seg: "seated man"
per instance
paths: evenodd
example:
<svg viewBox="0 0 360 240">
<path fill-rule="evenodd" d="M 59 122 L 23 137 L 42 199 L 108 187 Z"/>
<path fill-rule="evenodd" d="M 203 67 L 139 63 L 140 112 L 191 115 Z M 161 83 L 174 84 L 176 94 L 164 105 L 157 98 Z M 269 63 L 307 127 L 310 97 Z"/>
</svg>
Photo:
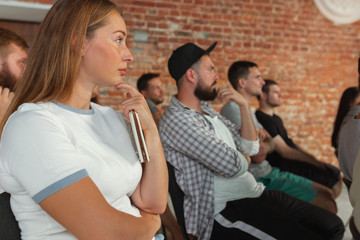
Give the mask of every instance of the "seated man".
<svg viewBox="0 0 360 240">
<path fill-rule="evenodd" d="M 260 148 L 259 153 L 251 158 L 251 163 L 248 170 L 252 173 L 258 182 L 262 182 L 266 187 L 267 191 L 272 189 L 282 191 L 292 196 L 326 209 L 334 213 L 337 213 L 336 203 L 332 196 L 330 189 L 324 186 L 307 179 L 288 172 L 281 171 L 277 168 L 273 168 L 265 158 L 267 153 L 271 153 L 274 149 L 274 147 L 271 136 L 263 129 L 261 125 L 257 120 L 252 110 L 251 112 L 252 118 L 254 122 L 256 129 L 260 134 Z M 228 78 L 233 88 L 243 96 L 247 101 L 249 106 L 254 96 L 259 96 L 261 93 L 261 89 L 264 84 L 264 80 L 263 80 L 256 64 L 252 62 L 244 61 L 237 61 L 232 64 L 228 71 Z M 221 108 L 221 114 L 241 128 L 241 114 L 239 106 L 231 100 Z"/>
<path fill-rule="evenodd" d="M 10 104 L 14 96 L 14 88 L 16 83 L 21 77 L 26 63 L 27 55 L 26 51 L 28 46 L 25 40 L 14 32 L 0 27 L 0 120 L 2 119 Z M 20 239 L 20 230 L 17 222 L 12 212 L 10 205 L 10 195 L 2 190 L 1 185 L 0 188 L 0 239 Z"/>
<path fill-rule="evenodd" d="M 210 58 L 209 54 L 215 47 L 215 43 L 205 51 L 192 43 L 188 43 L 174 50 L 168 62 L 169 72 L 176 82 L 178 94 L 173 97 L 170 104 L 161 118 L 159 130 L 167 161 L 174 167 L 177 183 L 184 193 L 184 213 L 186 229 L 192 239 L 196 238 L 201 240 L 216 239 L 341 239 L 344 231 L 343 223 L 335 214 L 275 190 L 264 190 L 264 185 L 257 182 L 251 173 L 247 171 L 250 160 L 246 154 L 253 155 L 258 152 L 258 142 L 254 125 L 250 114 L 250 110 L 246 100 L 229 86 L 215 89 L 217 77 L 214 65 Z M 242 129 L 223 117 L 210 107 L 208 100 L 214 100 L 218 96 L 220 100 L 231 100 L 240 106 L 242 117 Z"/>
<path fill-rule="evenodd" d="M 256 114 L 257 119 L 272 137 L 275 147 L 275 151 L 268 155 L 267 158 L 271 165 L 278 168 L 283 171 L 287 171 L 307 178 L 331 188 L 335 199 L 340 194 L 342 185 L 339 169 L 329 164 L 319 161 L 313 156 L 302 149 L 298 146 L 289 138 L 284 125 L 281 119 L 278 115 L 274 114 L 273 109 L 281 104 L 282 99 L 281 98 L 280 88 L 276 82 L 272 80 L 266 80 L 262 88 L 262 93 L 258 98 L 260 103 L 260 107 Z"/>
<path fill-rule="evenodd" d="M 153 73 L 147 73 L 143 75 L 138 79 L 137 83 L 137 87 L 139 91 L 145 98 L 156 123 L 157 125 L 159 122 L 160 118 L 164 111 L 159 105 L 164 102 L 164 91 L 162 87 L 161 81 L 159 77 L 159 74 Z"/>
<path fill-rule="evenodd" d="M 7 29 L 0 28 L 0 119 L 2 119 L 15 94 L 13 93 L 16 82 L 20 79 L 26 63 L 27 55 L 26 51 L 28 47 L 26 41 L 15 33 Z"/>
<path fill-rule="evenodd" d="M 164 91 L 162 87 L 161 81 L 159 77 L 160 75 L 156 73 L 146 73 L 141 75 L 137 82 L 137 87 L 139 91 L 145 98 L 149 108 L 152 114 L 157 125 L 158 125 L 160 118 L 164 111 L 159 105 L 164 101 Z M 166 229 L 170 231 L 173 240 L 183 240 L 181 230 L 169 207 L 168 203 L 166 209 L 164 213 L 160 215 L 162 223 Z M 166 233 L 163 234 L 166 235 Z"/>
</svg>

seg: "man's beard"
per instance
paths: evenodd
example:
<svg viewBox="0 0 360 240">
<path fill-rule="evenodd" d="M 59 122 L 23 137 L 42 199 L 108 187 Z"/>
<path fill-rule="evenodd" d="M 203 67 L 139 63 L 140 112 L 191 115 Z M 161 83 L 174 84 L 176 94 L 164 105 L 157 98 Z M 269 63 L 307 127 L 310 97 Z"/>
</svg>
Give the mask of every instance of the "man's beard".
<svg viewBox="0 0 360 240">
<path fill-rule="evenodd" d="M 6 62 L 3 65 L 2 71 L 0 71 L 0 86 L 4 88 L 8 88 L 11 90 L 9 91 L 14 91 L 15 84 L 17 79 L 16 78 L 10 71 L 8 66 Z"/>
<path fill-rule="evenodd" d="M 268 105 L 272 108 L 274 108 L 279 106 L 281 105 L 277 103 L 273 103 L 267 100 L 268 101 L 266 101 Z"/>
<path fill-rule="evenodd" d="M 215 99 L 217 95 L 217 92 L 215 88 L 213 89 L 212 90 L 212 86 L 216 84 L 216 80 L 211 86 L 207 87 L 203 86 L 203 82 L 202 78 L 199 77 L 199 80 L 197 85 L 194 91 L 194 94 L 199 100 L 204 101 L 211 101 Z"/>
<path fill-rule="evenodd" d="M 160 104 L 164 102 L 164 99 L 160 100 L 156 99 L 152 99 L 150 100 L 156 104 L 154 105 L 156 105 Z"/>
</svg>

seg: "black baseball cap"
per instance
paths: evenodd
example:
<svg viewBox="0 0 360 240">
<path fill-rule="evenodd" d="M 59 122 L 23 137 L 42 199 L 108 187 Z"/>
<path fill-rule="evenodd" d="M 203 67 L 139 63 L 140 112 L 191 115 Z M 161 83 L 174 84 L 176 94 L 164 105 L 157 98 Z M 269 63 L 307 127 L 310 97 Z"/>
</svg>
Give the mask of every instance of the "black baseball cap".
<svg viewBox="0 0 360 240">
<path fill-rule="evenodd" d="M 217 43 L 218 42 L 214 42 L 207 50 L 204 50 L 193 43 L 187 43 L 174 50 L 168 61 L 168 69 L 171 76 L 177 81 L 184 75 L 187 69 L 188 69 L 203 56 L 203 55 L 208 54 L 214 49 Z"/>
</svg>

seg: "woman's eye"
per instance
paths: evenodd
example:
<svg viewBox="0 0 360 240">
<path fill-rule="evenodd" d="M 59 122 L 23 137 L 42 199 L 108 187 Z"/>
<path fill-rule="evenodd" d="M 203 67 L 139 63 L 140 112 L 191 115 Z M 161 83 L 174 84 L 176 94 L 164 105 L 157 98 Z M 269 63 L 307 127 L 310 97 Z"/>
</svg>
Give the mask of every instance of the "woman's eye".
<svg viewBox="0 0 360 240">
<path fill-rule="evenodd" d="M 121 44 L 123 40 L 123 38 L 119 38 L 115 40 L 117 41 L 116 42 L 119 44 Z"/>
</svg>

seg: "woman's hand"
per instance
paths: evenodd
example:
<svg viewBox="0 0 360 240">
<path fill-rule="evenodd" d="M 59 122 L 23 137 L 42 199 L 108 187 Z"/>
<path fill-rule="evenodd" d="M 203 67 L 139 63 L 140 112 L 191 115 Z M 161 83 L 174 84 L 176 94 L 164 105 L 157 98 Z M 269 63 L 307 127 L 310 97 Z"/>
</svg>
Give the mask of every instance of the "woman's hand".
<svg viewBox="0 0 360 240">
<path fill-rule="evenodd" d="M 167 203 L 168 181 L 167 170 L 164 153 L 158 132 L 157 127 L 143 95 L 132 85 L 126 83 L 122 83 L 116 86 L 127 91 L 126 95 L 127 99 L 122 103 L 124 114 L 129 121 L 129 111 L 134 110 L 138 113 L 143 131 L 145 136 L 145 140 L 150 157 L 150 161 L 143 165 L 143 174 L 139 184 L 131 197 L 133 202 L 138 208 L 157 214 L 164 212 Z"/>
<path fill-rule="evenodd" d="M 157 230 L 160 229 L 161 225 L 161 222 L 160 215 L 156 214 L 149 213 L 140 209 L 139 210 L 141 215 L 143 219 L 143 220 L 147 221 L 152 224 L 153 224 L 155 229 Z"/>
<path fill-rule="evenodd" d="M 122 103 L 123 111 L 127 119 L 129 120 L 129 111 L 134 110 L 138 113 L 143 131 L 146 132 L 147 130 L 156 129 L 156 125 L 154 121 L 153 117 L 147 104 L 145 99 L 141 93 L 133 86 L 129 84 L 125 83 L 120 83 L 122 84 L 117 85 L 117 88 L 123 89 L 127 91 L 126 96 L 127 99 Z"/>
</svg>

